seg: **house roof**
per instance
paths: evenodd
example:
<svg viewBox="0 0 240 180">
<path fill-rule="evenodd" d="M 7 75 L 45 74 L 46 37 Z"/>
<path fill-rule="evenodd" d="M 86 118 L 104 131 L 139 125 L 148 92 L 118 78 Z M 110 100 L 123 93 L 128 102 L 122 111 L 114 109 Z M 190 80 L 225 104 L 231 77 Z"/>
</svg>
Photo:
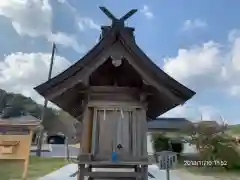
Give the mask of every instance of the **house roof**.
<svg viewBox="0 0 240 180">
<path fill-rule="evenodd" d="M 132 65 L 144 70 L 145 74 L 140 74 L 142 77 L 147 76 L 155 83 L 148 82 L 152 88 L 151 90 L 154 95 L 150 99 L 149 97 L 147 116 L 153 118 L 154 118 L 175 107 L 180 104 L 184 103 L 194 95 L 195 93 L 172 78 L 164 72 L 155 64 L 147 56 L 132 39 L 133 39 L 133 35 L 129 31 L 128 27 L 119 28 L 118 26 L 112 26 L 103 37 L 84 57 L 67 69 L 55 77 L 44 83 L 34 88 L 37 92 L 63 109 L 68 112 L 74 117 L 78 117 L 82 112 L 79 102 L 69 103 L 67 106 L 65 101 L 61 97 L 64 93 L 66 97 L 77 92 L 73 89 L 77 87 L 78 91 L 82 89 L 87 88 L 84 82 L 84 78 L 88 76 L 106 61 L 100 58 L 99 58 L 101 54 L 112 47 L 116 42 L 121 43 L 121 46 L 136 60 Z"/>
<path fill-rule="evenodd" d="M 148 129 L 149 131 L 160 130 L 180 130 L 194 126 L 192 125 L 194 124 L 190 121 L 184 118 L 156 118 L 156 119 L 148 121 Z"/>
<path fill-rule="evenodd" d="M 41 120 L 38 119 L 32 116 L 28 115 L 26 116 L 12 117 L 4 119 L 0 119 L 0 126 L 39 126 L 41 124 Z"/>
</svg>

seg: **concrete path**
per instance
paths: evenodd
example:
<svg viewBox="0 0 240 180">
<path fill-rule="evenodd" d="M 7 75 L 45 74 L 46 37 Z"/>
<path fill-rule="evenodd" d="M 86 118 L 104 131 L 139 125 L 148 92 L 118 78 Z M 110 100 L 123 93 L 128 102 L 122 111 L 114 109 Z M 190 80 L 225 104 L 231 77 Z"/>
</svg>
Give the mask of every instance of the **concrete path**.
<svg viewBox="0 0 240 180">
<path fill-rule="evenodd" d="M 77 171 L 77 165 L 75 164 L 69 164 L 64 167 L 59 169 L 59 170 L 53 172 L 43 177 L 38 179 L 39 180 L 77 180 L 77 177 L 70 177 L 71 175 Z M 149 180 L 166 180 L 166 172 L 162 170 L 159 170 L 156 165 L 150 165 L 149 168 L 149 172 L 156 178 L 150 178 L 149 176 Z M 174 172 L 171 172 L 170 175 L 170 179 L 173 180 L 183 180 L 178 177 L 177 176 Z"/>
<path fill-rule="evenodd" d="M 43 144 L 42 147 L 42 151 L 45 151 L 43 152 L 47 151 L 46 152 L 51 151 L 52 151 L 52 145 L 50 144 Z M 37 148 L 37 145 L 32 145 L 31 148 L 31 152 L 36 152 Z"/>
</svg>

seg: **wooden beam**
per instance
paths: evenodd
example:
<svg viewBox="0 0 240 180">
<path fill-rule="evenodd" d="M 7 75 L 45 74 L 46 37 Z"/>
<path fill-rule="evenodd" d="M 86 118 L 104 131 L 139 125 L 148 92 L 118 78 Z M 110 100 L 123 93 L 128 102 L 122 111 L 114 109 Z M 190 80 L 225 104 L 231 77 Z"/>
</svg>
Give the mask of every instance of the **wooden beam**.
<svg viewBox="0 0 240 180">
<path fill-rule="evenodd" d="M 96 92 L 97 93 L 115 93 L 113 94 L 120 93 L 133 93 L 131 94 L 139 93 L 139 89 L 135 88 L 126 87 L 122 87 L 106 86 L 91 86 L 89 89 L 90 92 L 92 93 Z"/>
<path fill-rule="evenodd" d="M 126 107 L 126 109 L 143 108 L 144 106 L 144 104 L 142 104 L 138 101 L 131 102 L 127 102 L 121 101 L 123 102 L 106 101 L 103 103 L 103 101 L 89 101 L 88 106 L 91 107 L 101 107 L 98 109 L 104 109 L 108 108 L 109 110 L 112 109 L 112 110 L 120 107 Z"/>
</svg>

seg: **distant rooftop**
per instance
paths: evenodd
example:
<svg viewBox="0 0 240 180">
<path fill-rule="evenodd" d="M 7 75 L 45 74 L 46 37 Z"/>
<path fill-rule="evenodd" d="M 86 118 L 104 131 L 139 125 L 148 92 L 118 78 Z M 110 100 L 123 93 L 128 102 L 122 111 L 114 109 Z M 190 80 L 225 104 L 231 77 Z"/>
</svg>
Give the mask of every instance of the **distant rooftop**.
<svg viewBox="0 0 240 180">
<path fill-rule="evenodd" d="M 41 121 L 41 120 L 38 119 L 33 116 L 29 115 L 25 115 L 27 116 L 20 116 L 16 117 L 4 118 L 0 119 L 0 125 L 40 125 Z"/>
<path fill-rule="evenodd" d="M 148 121 L 148 127 L 149 131 L 160 130 L 178 130 L 189 127 L 193 126 L 193 123 L 185 118 L 168 118 L 162 117 L 164 118 L 157 118 L 153 120 Z"/>
<path fill-rule="evenodd" d="M 180 130 L 186 128 L 190 128 L 196 125 L 201 126 L 206 126 L 210 128 L 218 128 L 221 126 L 218 122 L 214 121 L 206 121 L 192 122 L 189 120 L 185 118 L 173 118 L 161 117 L 163 118 L 159 118 L 153 119 L 154 120 L 149 119 L 148 124 L 148 130 L 151 131 L 162 130 L 171 131 L 171 130 L 175 131 Z"/>
</svg>

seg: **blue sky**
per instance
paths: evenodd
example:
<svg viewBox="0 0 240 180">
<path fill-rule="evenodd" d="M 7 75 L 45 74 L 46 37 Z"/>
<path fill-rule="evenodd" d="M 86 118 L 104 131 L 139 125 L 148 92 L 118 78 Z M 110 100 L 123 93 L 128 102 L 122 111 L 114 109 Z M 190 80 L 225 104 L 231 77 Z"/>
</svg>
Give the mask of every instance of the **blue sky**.
<svg viewBox="0 0 240 180">
<path fill-rule="evenodd" d="M 96 43 L 100 33 L 100 26 L 110 24 L 110 20 L 100 11 L 99 6 L 106 6 L 115 16 L 120 17 L 133 8 L 137 8 L 138 12 L 127 21 L 128 25 L 136 28 L 135 33 L 137 43 L 155 63 L 166 72 L 180 82 L 196 91 L 195 97 L 186 104 L 171 111 L 165 116 L 182 116 L 198 120 L 201 116 L 205 119 L 214 119 L 219 120 L 221 115 L 229 123 L 238 123 L 239 113 L 238 114 L 240 95 L 240 55 L 240 18 L 239 13 L 240 1 L 234 0 L 213 0 L 209 1 L 205 0 L 194 1 L 186 0 L 118 1 L 107 0 L 103 1 L 53 0 L 0 0 L 0 87 L 8 91 L 21 93 L 32 98 L 41 103 L 42 99 L 31 88 L 46 80 L 52 41 L 57 42 L 57 55 L 55 60 L 54 71 L 55 75 L 60 72 L 79 59 Z"/>
</svg>

